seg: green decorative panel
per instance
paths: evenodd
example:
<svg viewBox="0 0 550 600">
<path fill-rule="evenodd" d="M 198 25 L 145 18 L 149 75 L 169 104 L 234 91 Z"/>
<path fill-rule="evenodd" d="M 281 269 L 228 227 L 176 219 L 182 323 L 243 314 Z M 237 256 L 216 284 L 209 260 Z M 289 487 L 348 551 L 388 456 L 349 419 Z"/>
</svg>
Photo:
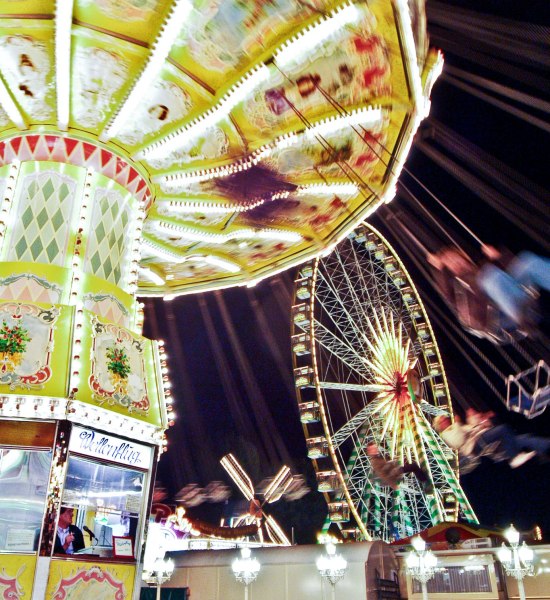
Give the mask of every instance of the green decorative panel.
<svg viewBox="0 0 550 600">
<path fill-rule="evenodd" d="M 86 252 L 83 270 L 116 285 L 121 285 L 127 272 L 130 253 L 129 252 L 134 231 L 133 223 L 134 219 L 133 208 L 134 201 L 131 195 L 119 185 L 112 182 L 101 176 L 96 176 L 99 180 L 94 191 L 93 207 L 86 244 Z"/>
<path fill-rule="evenodd" d="M 54 163 L 28 163 L 22 165 L 17 184 L 13 205 L 10 216 L 10 225 L 7 230 L 7 239 L 3 249 L 3 259 L 7 261 L 21 261 L 50 264 L 60 266 L 68 266 L 68 262 L 72 233 L 71 228 L 75 213 L 79 211 L 80 204 L 75 202 L 80 186 L 78 178 L 79 171 L 83 175 L 84 171 L 75 167 L 70 167 L 70 174 Z"/>
</svg>

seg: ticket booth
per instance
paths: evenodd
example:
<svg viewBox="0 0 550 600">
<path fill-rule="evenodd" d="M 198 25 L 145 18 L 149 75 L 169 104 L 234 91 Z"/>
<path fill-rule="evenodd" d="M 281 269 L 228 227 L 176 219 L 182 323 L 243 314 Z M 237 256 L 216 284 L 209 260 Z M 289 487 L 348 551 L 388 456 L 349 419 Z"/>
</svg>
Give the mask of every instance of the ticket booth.
<svg viewBox="0 0 550 600">
<path fill-rule="evenodd" d="M 111 433 L 65 421 L 51 422 L 4 422 L 0 426 L 0 587 L 7 597 L 36 599 L 62 597 L 88 598 L 97 597 L 130 599 L 140 588 L 138 564 L 142 547 L 158 450 L 156 446 L 138 442 Z M 66 550 L 61 544 L 63 524 L 61 513 L 70 514 L 71 529 L 78 528 L 79 536 Z"/>
<path fill-rule="evenodd" d="M 83 533 L 85 547 L 74 553 L 105 558 L 134 559 L 140 545 L 142 517 L 147 494 L 149 473 L 152 467 L 153 449 L 149 446 L 128 441 L 109 434 L 82 427 L 73 426 L 69 443 L 69 456 L 61 503 L 62 507 L 72 509 L 74 521 Z"/>
<path fill-rule="evenodd" d="M 0 359 L 0 596 L 28 600 L 40 600 L 57 598 L 130 600 L 139 594 L 139 562 L 145 538 L 145 526 L 152 495 L 156 463 L 163 448 L 163 435 L 169 421 L 166 366 L 161 343 L 143 338 L 135 320 L 110 321 L 114 313 L 103 298 L 101 306 L 46 305 L 26 299 L 15 302 L 0 299 Z M 139 308 L 134 298 L 118 293 L 131 312 Z M 21 265 L 0 265 L 0 269 L 16 274 Z M 42 268 L 54 282 L 61 270 Z M 90 288 L 102 285 L 91 276 L 84 276 Z"/>
</svg>

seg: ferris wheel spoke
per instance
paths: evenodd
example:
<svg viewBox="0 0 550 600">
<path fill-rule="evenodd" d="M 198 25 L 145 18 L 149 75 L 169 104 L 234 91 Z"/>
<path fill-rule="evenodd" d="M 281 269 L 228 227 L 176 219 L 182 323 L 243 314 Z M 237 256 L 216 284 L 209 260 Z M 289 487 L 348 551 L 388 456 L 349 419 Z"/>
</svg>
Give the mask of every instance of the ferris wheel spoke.
<svg viewBox="0 0 550 600">
<path fill-rule="evenodd" d="M 363 322 L 369 322 L 369 317 L 364 308 L 369 304 L 364 303 L 358 294 L 358 290 L 370 291 L 369 285 L 365 285 L 366 281 L 362 280 L 362 270 L 358 271 L 359 282 L 350 280 L 350 271 L 349 269 L 342 259 L 342 255 L 338 252 L 334 253 L 339 263 L 340 270 L 343 275 L 352 300 L 352 304 L 357 310 Z M 357 285 L 358 282 L 362 285 Z M 353 244 L 351 246 L 353 249 Z"/>
<path fill-rule="evenodd" d="M 365 503 L 365 493 L 371 486 L 369 480 L 369 465 L 359 463 L 354 466 L 350 473 L 346 472 L 344 479 L 348 492 L 356 508 Z"/>
<path fill-rule="evenodd" d="M 435 406 L 430 404 L 425 400 L 421 399 L 420 403 L 420 407 L 423 412 L 430 415 L 434 416 L 441 415 L 449 416 L 450 413 L 446 405 L 439 406 Z"/>
<path fill-rule="evenodd" d="M 360 289 L 368 292 L 369 297 L 376 296 L 375 300 L 385 302 L 386 298 L 382 299 L 381 295 L 377 287 L 373 287 L 371 283 L 372 281 L 380 278 L 381 274 L 378 270 L 378 268 L 373 262 L 369 262 L 366 269 L 362 269 L 358 271 L 358 277 L 360 285 Z M 360 263 L 361 258 L 358 254 L 358 246 L 354 244 L 351 244 L 351 251 L 353 255 L 353 260 L 356 264 Z M 369 276 L 368 280 L 365 276 L 367 272 Z"/>
<path fill-rule="evenodd" d="M 373 261 L 367 261 L 364 269 L 359 269 L 359 281 L 362 290 L 366 290 L 371 304 L 382 308 L 385 312 L 389 311 L 401 315 L 403 312 L 403 301 L 399 291 L 388 286 L 388 278 L 386 270 Z M 362 260 L 365 262 L 362 256 L 359 256 L 357 245 L 353 244 L 352 249 L 355 262 Z M 373 286 L 373 281 L 377 284 Z"/>
<path fill-rule="evenodd" d="M 344 308 L 340 306 L 335 310 L 333 303 L 328 301 L 323 298 L 319 298 L 319 305 L 325 313 L 330 314 L 335 337 L 340 338 L 344 344 L 357 348 L 356 353 L 358 356 L 365 355 L 368 351 L 364 344 L 364 339 L 363 332 L 364 328 L 362 323 L 347 312 Z"/>
<path fill-rule="evenodd" d="M 381 391 L 381 386 L 376 384 L 358 384 L 350 383 L 334 382 L 330 382 L 320 381 L 318 384 L 319 388 L 324 389 L 330 389 L 346 391 L 373 392 L 377 392 Z"/>
<path fill-rule="evenodd" d="M 368 417 L 376 413 L 378 406 L 374 403 L 370 403 L 349 420 L 346 424 L 337 431 L 334 434 L 331 438 L 331 443 L 335 449 L 350 438 L 365 422 Z"/>
<path fill-rule="evenodd" d="M 365 511 L 369 512 L 369 502 L 371 501 L 376 505 L 386 507 L 383 513 L 389 513 L 389 504 L 393 495 L 393 491 L 388 487 L 380 485 L 372 480 L 370 460 L 366 453 L 366 445 L 362 444 L 350 458 L 347 467 L 347 472 L 345 479 L 351 497 L 358 511 Z M 418 494 L 419 492 L 416 488 L 413 493 Z"/>
<path fill-rule="evenodd" d="M 434 469 L 439 471 L 447 484 L 455 495 L 466 517 L 470 520 L 477 522 L 477 518 L 459 483 L 458 478 L 455 472 L 452 468 L 442 447 L 435 434 L 425 419 L 424 415 L 420 414 L 418 420 L 420 433 L 427 447 L 431 448 L 431 456 L 433 457 Z"/>
<path fill-rule="evenodd" d="M 432 430 L 429 426 L 423 413 L 420 411 L 411 416 L 411 427 L 415 429 L 415 434 L 419 439 L 419 443 L 415 446 L 419 452 L 418 461 L 423 464 L 425 470 L 432 481 L 436 490 L 441 489 L 443 485 L 447 486 L 456 497 L 459 503 L 463 493 L 458 484 L 457 478 L 442 450 L 440 445 L 432 434 Z M 434 518 L 445 519 L 445 510 L 443 502 L 442 494 L 436 492 L 428 505 L 428 509 Z"/>
<path fill-rule="evenodd" d="M 370 378 L 373 372 L 367 368 L 367 362 L 364 357 L 359 354 L 354 348 L 331 332 L 328 328 L 319 321 L 315 320 L 314 325 L 315 335 L 317 340 L 322 347 L 360 376 L 363 378 Z"/>
<path fill-rule="evenodd" d="M 344 339 L 354 340 L 362 346 L 362 326 L 366 321 L 364 315 L 360 315 L 353 311 L 354 306 L 351 298 L 349 289 L 344 290 L 344 293 L 336 287 L 334 281 L 321 272 L 318 276 L 321 285 L 317 293 L 317 299 L 321 308 L 328 317 L 334 324 Z"/>
</svg>

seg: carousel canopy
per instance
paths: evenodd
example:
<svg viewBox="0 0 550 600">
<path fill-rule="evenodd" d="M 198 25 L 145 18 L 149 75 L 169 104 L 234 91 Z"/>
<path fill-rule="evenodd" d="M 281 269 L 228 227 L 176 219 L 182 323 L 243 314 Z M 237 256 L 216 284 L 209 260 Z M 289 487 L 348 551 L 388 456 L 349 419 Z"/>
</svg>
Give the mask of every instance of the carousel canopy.
<svg viewBox="0 0 550 600">
<path fill-rule="evenodd" d="M 342 3 L 325 0 L 57 0 L 0 0 L 0 156 L 2 164 L 33 159 L 91 165 L 113 174 L 124 168 L 127 188 L 134 177 L 147 210 L 140 243 L 139 295 L 168 295 L 249 283 L 301 262 L 331 247 L 382 203 L 393 199 L 396 181 L 419 123 L 428 113 L 430 88 L 441 67 L 440 55 L 428 50 L 423 0 L 374 0 Z"/>
</svg>

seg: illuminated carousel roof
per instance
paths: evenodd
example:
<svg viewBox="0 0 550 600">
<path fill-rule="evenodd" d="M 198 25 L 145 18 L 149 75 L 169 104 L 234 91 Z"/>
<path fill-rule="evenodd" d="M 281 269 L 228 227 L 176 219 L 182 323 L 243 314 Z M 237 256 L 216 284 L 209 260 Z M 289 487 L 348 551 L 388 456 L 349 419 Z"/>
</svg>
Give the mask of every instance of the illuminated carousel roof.
<svg viewBox="0 0 550 600">
<path fill-rule="evenodd" d="M 10 0 L 0 0 L 0 144 L 3 163 L 37 154 L 36 147 L 44 143 L 43 159 L 71 162 L 77 151 L 89 162 L 95 154 L 100 169 L 116 156 L 114 175 L 136 180 L 136 189 L 149 206 L 142 233 L 139 295 L 167 295 L 253 282 L 310 258 L 338 241 L 382 203 L 392 200 L 396 182 L 418 125 L 427 113 L 430 88 L 441 66 L 440 56 L 428 51 L 424 7 L 422 0 L 347 2 L 288 0 L 58 0 Z M 61 133 L 64 145 L 50 142 Z"/>
</svg>

